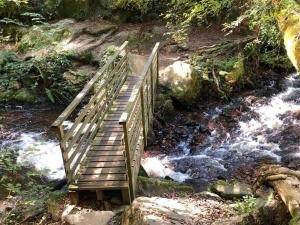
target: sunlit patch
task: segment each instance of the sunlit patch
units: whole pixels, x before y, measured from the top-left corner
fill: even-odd
[[[33,166],[37,170],[42,172],[46,176],[50,179],[60,179],[64,178],[65,174],[63,166],[63,162],[60,149],[58,142],[51,140],[47,140],[43,139],[44,133],[36,133],[33,132],[29,133],[22,133],[17,143],[14,143],[15,147],[19,148],[20,150],[18,154],[17,162],[23,165],[29,166]]]

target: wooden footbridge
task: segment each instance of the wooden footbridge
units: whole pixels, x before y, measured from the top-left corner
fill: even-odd
[[[117,190],[121,191],[124,202],[129,203],[134,199],[138,173],[144,148],[147,144],[147,136],[152,124],[155,96],[158,80],[158,54],[159,43],[156,44],[149,58],[144,67],[142,74],[133,74],[130,70],[128,60],[127,42],[125,42],[85,86],[82,90],[52,125],[58,132],[68,186],[71,195],[71,199],[74,203],[78,202],[78,193],[83,190],[96,192],[98,201],[103,199],[103,191],[110,190]],[[69,120],[74,121],[70,124],[67,126]]]

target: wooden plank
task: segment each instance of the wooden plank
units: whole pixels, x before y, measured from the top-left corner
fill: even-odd
[[[102,131],[98,132],[96,136],[99,137],[116,137],[120,136],[123,137],[123,132],[121,131],[115,131],[109,132],[111,131],[100,130]]]
[[[109,127],[104,127],[102,131],[105,132],[122,132],[122,128],[118,127],[112,127],[114,126],[111,127],[107,126]]]
[[[81,175],[79,178],[78,182],[86,182],[109,181],[125,181],[127,179],[125,174],[102,174],[100,175]]]
[[[87,168],[82,170],[81,173],[82,174],[87,174],[85,175],[91,174],[89,175],[96,174],[116,174],[114,173],[121,174],[126,174],[126,167],[115,167],[113,168]]]
[[[92,145],[103,146],[119,146],[123,145],[123,142],[120,140],[116,140],[112,141],[108,140],[94,140],[92,143]]]
[[[90,162],[84,167],[87,168],[106,168],[119,167],[123,167],[125,166],[125,162],[123,161],[120,161],[116,162]]]
[[[90,157],[101,156],[124,156],[124,151],[91,151],[89,154]]]
[[[123,145],[121,146],[92,146],[90,151],[119,151],[124,150],[124,146]]]
[[[93,162],[111,162],[124,161],[125,159],[125,157],[123,156],[87,156],[88,163]]]
[[[128,188],[128,182],[126,181],[98,181],[96,182],[80,182],[77,184],[72,184],[68,186],[68,189],[71,190],[107,190],[120,189],[124,189]]]
[[[103,199],[103,191],[99,190],[97,190],[96,193],[97,199],[98,201],[102,201]]]
[[[99,136],[97,136],[101,134],[98,133],[94,139],[96,141],[121,141],[123,140],[123,136],[122,132],[121,135],[112,135],[112,133],[108,133],[110,132],[106,133],[110,135]]]

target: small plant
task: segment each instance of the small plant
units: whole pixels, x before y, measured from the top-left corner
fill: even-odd
[[[249,214],[254,212],[257,208],[257,200],[254,196],[250,195],[245,195],[247,196],[244,196],[242,201],[238,203],[235,209],[237,210],[238,214]]]

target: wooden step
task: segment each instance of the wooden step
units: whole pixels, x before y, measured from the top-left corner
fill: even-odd
[[[72,191],[73,190],[99,190],[99,189],[103,190],[108,189],[108,190],[119,189],[123,189],[128,188],[129,184],[128,185],[128,181],[94,181],[92,182],[78,182],[77,184],[73,184],[69,185],[68,189]]]
[[[87,168],[107,168],[120,167],[124,167],[125,165],[125,161],[119,161],[117,162],[90,162],[84,167]]]
[[[90,165],[91,162],[112,162],[125,161],[125,157],[123,155],[121,156],[87,156],[88,163],[86,164],[89,165]]]
[[[81,173],[82,174],[90,175],[97,174],[126,174],[126,167],[115,167],[113,168],[87,168],[82,170]]]
[[[79,182],[83,182],[106,181],[123,181],[127,180],[127,178],[126,174],[103,174],[99,175],[81,175],[78,181]]]
[[[89,153],[89,157],[100,156],[124,156],[124,151],[90,151]]]
[[[100,146],[94,145],[96,146],[92,146],[90,150],[91,151],[123,151],[125,150],[125,146],[124,145],[120,146]]]

